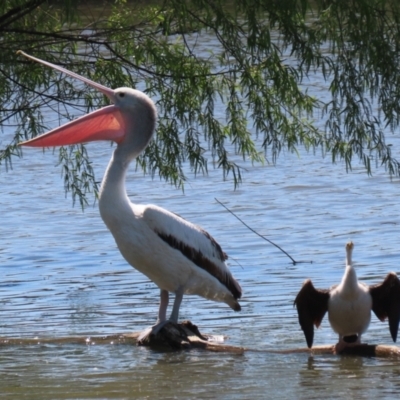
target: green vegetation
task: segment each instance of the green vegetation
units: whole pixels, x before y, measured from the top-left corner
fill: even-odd
[[[142,89],[158,103],[159,119],[156,138],[138,162],[144,170],[180,186],[185,181],[181,163],[188,161],[196,173],[206,172],[210,159],[237,184],[241,180],[240,168],[231,159],[225,144],[232,143],[240,155],[255,162],[274,162],[282,149],[294,151],[300,146],[332,156],[332,162],[343,158],[349,170],[354,157],[363,162],[367,172],[371,174],[371,159],[384,166],[390,175],[400,176],[399,162],[393,157],[390,144],[386,144],[384,132],[394,131],[399,126],[400,88],[400,2],[396,0],[240,0],[220,1],[216,0],[111,1],[99,7],[96,3],[78,1],[18,0],[1,0],[0,5],[0,121],[3,133],[12,131],[16,134],[1,143],[0,162],[9,167],[14,158],[22,155],[17,143],[106,103],[104,98],[87,87],[16,55],[18,49],[62,66],[110,87],[130,86]],[[97,190],[90,161],[83,145],[60,149],[60,160],[65,178],[65,187],[84,204],[88,193]],[[321,75],[329,88],[323,99],[311,97],[304,88],[315,73]],[[216,119],[215,103],[218,99],[225,106],[225,120]],[[60,121],[50,121],[44,116],[50,110],[60,116]],[[324,120],[324,129],[314,119]]]

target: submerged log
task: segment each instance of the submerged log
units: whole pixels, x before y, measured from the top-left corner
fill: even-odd
[[[147,346],[154,349],[165,350],[178,350],[203,349],[208,351],[221,352],[228,352],[238,354],[244,353],[245,349],[244,347],[228,345],[224,344],[224,336],[220,335],[216,336],[215,335],[201,334],[197,326],[188,321],[185,321],[179,324],[169,322],[155,335],[150,335],[140,342],[138,341],[141,332],[127,333],[113,335],[99,336],[74,336],[58,338],[0,338],[0,347],[4,346],[27,345],[41,345],[50,344],[54,345],[73,344],[87,345],[122,344],[130,344],[134,345]]]
[[[291,354],[326,355],[335,355],[335,346],[331,345],[319,346],[315,346],[311,349],[307,348],[301,348],[280,350],[259,348],[256,343],[253,347],[245,347],[229,345],[223,343],[225,337],[206,334],[201,334],[197,327],[189,321],[185,321],[179,324],[168,323],[155,335],[151,335],[139,344],[138,341],[141,332],[127,333],[112,335],[100,336],[74,336],[58,338],[0,338],[0,347],[20,345],[43,345],[47,344],[56,345],[72,344],[87,345],[113,345],[120,344],[149,346],[150,348],[162,350],[179,350],[202,349],[207,351],[222,352],[227,352],[237,354],[242,354],[246,352],[260,352],[268,354],[280,354],[284,355]],[[368,344],[362,344],[347,348],[339,355],[347,355],[368,357],[391,358],[400,359],[400,347],[395,346]]]
[[[396,346],[383,345],[367,344],[359,344],[351,347],[346,347],[339,355],[350,355],[366,357],[381,357],[400,358],[400,347]],[[337,355],[335,351],[335,345],[326,345],[324,346],[315,346],[310,349],[309,348],[305,348],[282,350],[275,350],[270,352],[280,354],[308,353],[311,355],[328,354]]]

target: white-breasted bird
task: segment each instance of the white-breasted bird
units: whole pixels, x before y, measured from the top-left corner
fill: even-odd
[[[95,111],[40,136],[22,143],[23,146],[44,147],[58,146],[100,140],[112,140],[117,144],[102,181],[99,199],[99,210],[103,220],[112,234],[121,253],[128,263],[152,280],[160,289],[160,306],[156,324],[145,334],[158,332],[167,320],[166,315],[170,291],[176,295],[170,319],[173,323],[178,321],[180,305],[184,294],[198,295],[210,300],[224,302],[237,312],[241,310],[238,300],[242,294],[241,288],[230,272],[226,264],[227,256],[212,236],[202,229],[173,213],[154,205],[141,205],[132,203],[128,198],[125,187],[125,178],[130,162],[142,152],[150,142],[155,129],[157,114],[155,105],[147,95],[140,91],[124,87],[113,90],[58,66],[20,52],[24,56],[82,81],[98,90],[110,99],[113,104]]]
[[[314,326],[319,327],[326,312],[328,312],[329,321],[332,328],[339,336],[339,341],[336,346],[336,352],[341,352],[347,346],[361,343],[361,336],[368,328],[370,322],[372,310],[381,321],[388,319],[390,332],[394,342],[396,342],[400,318],[400,280],[394,272],[389,273],[382,283],[369,286],[358,281],[356,273],[352,263],[352,253],[354,246],[353,242],[348,242],[346,246],[346,268],[341,283],[328,290],[315,289],[310,279],[305,281],[294,302],[297,307],[299,322],[305,336],[308,347],[312,347],[314,335]]]

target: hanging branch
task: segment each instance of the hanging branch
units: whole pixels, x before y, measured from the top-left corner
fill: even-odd
[[[244,225],[250,230],[257,235],[271,244],[277,248],[287,256],[291,259],[293,265],[295,265],[299,263],[304,263],[307,261],[296,261],[284,250],[278,245],[273,242],[264,236],[260,234],[248,225],[240,218],[234,213],[229,209],[221,202],[216,198],[214,199],[221,205],[236,218]]]

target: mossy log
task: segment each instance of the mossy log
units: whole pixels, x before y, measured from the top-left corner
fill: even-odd
[[[224,337],[206,334],[201,334],[197,326],[188,321],[185,321],[179,324],[168,323],[155,335],[150,335],[140,343],[137,342],[141,332],[127,333],[113,335],[99,336],[74,336],[58,338],[0,338],[0,347],[4,346],[27,345],[42,345],[49,344],[56,345],[73,344],[94,345],[125,344],[147,346],[154,349],[165,350],[179,350],[202,349],[207,351],[220,352],[227,352],[237,354],[242,354],[246,352],[260,352],[274,354],[297,354],[302,353],[311,355],[330,354],[335,354],[335,346],[331,345],[320,346],[316,346],[311,349],[303,348],[276,350],[257,348],[257,346],[249,347],[234,346],[223,343]],[[362,344],[351,347],[345,348],[341,355],[351,355],[369,357],[373,357],[400,358],[400,347],[395,346],[368,344]]]
[[[145,339],[137,341],[138,346],[148,346],[152,348],[167,349],[176,350],[197,348],[211,351],[220,352],[243,353],[245,349],[241,347],[227,345],[223,343],[223,337],[219,335],[218,340],[214,340],[218,338],[211,335],[202,335],[197,326],[188,321],[185,321],[179,324],[169,322],[161,328],[161,330],[156,334],[150,334]],[[133,334],[136,339],[139,339],[137,333]]]

